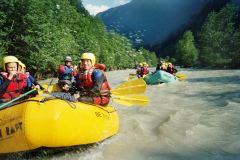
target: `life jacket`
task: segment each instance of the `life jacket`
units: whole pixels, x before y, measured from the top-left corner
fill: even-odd
[[[147,67],[143,67],[142,71],[143,73],[143,75],[145,75],[149,73],[149,71]]]
[[[174,68],[170,67],[169,68],[168,66],[166,71],[171,74],[175,73],[174,72]]]
[[[172,67],[168,67],[166,71],[169,73],[175,75],[173,74],[177,73],[177,69],[173,67],[171,68]]]
[[[61,64],[60,64],[58,69],[59,77],[58,76],[59,80],[71,80],[73,76],[76,76],[76,71],[74,71],[73,66],[70,66],[70,67],[72,71],[70,73],[64,74],[64,71],[68,70],[70,68],[68,66]]]
[[[95,67],[90,68],[92,69],[86,70],[80,70],[79,74],[78,72],[78,77],[77,77],[80,83],[79,82],[79,87],[82,88],[84,88],[86,90],[90,90],[94,85],[93,79],[92,78],[92,74],[95,69]],[[99,93],[95,93],[98,94],[100,93],[101,96],[108,95],[109,95],[111,87],[110,89],[110,87],[108,82],[107,81],[105,73],[102,71],[104,76],[103,79],[104,77],[103,83],[100,89]]]
[[[8,86],[5,92],[2,96],[3,97],[0,97],[3,101],[8,101],[16,97],[20,96],[20,95],[23,90],[23,89],[27,87],[27,77],[26,75],[22,73],[18,73],[16,77],[13,77]],[[4,79],[4,82],[7,78],[8,80],[8,73],[2,73],[4,72],[0,73],[1,75]]]
[[[147,72],[149,72],[147,67],[141,67],[139,73],[140,76],[142,77],[147,74],[149,73]]]

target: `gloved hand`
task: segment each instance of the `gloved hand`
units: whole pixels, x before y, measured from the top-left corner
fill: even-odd
[[[73,95],[76,100],[80,98],[80,94],[76,93],[77,94],[73,94]]]
[[[46,93],[50,93],[52,92],[48,89],[43,89],[43,92]]]
[[[33,89],[40,90],[40,86],[39,85],[36,85],[32,86]]]

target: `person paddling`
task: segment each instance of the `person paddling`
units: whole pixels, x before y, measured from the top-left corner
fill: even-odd
[[[166,71],[171,74],[175,75],[177,73],[177,69],[175,67],[172,63],[168,63],[167,68],[167,70]]]

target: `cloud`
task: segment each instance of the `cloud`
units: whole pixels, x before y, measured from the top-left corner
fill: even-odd
[[[127,3],[131,1],[129,0],[114,0],[114,4],[118,5],[122,5]]]
[[[88,10],[91,15],[95,15],[100,12],[102,12],[110,8],[111,7],[109,7],[105,5],[96,6],[91,4],[86,4],[85,8]]]

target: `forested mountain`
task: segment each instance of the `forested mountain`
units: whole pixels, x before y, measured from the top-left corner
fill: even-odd
[[[192,25],[196,26],[200,26],[200,24],[210,11],[220,9],[227,4],[230,3],[240,4],[240,0],[188,0],[184,1],[180,0],[147,0],[132,0],[131,2],[124,5],[118,7],[112,8],[97,15],[102,19],[108,30],[112,30],[117,32],[131,39],[135,46],[151,46],[162,43],[169,40],[173,36],[178,34],[188,27]]]
[[[158,44],[152,45],[147,45],[144,47],[150,50],[155,51],[158,56],[163,56],[161,57],[168,56],[173,56],[173,55],[175,52],[175,46],[177,42],[186,30],[191,30],[196,37],[197,34],[200,30],[203,24],[209,13],[210,13],[213,11],[218,11],[220,10],[229,3],[232,2],[229,0],[210,0],[202,9],[198,14],[191,17],[191,21],[187,24],[179,28],[178,27],[178,31],[170,34],[169,35],[165,41],[161,42],[156,43]]]
[[[186,1],[178,0],[132,0],[131,2],[122,6],[110,9],[106,11],[99,14],[98,15],[103,21],[106,26],[108,30],[112,30],[124,35],[130,39],[131,39],[135,46],[150,46],[161,43],[168,39],[172,35],[177,33],[190,23],[197,21],[196,17],[200,14],[204,7],[213,3],[226,3],[230,0],[184,0]]]
[[[150,53],[146,50],[142,49],[138,50],[133,49],[129,40],[113,32],[110,33],[106,31],[104,25],[98,18],[90,16],[88,12],[83,7],[81,1],[77,0],[31,0],[21,1],[15,0],[11,1],[7,0],[1,0],[0,5],[0,62],[3,56],[8,55],[14,55],[16,56],[27,65],[28,70],[41,76],[42,74],[55,72],[58,64],[62,63],[64,56],[69,55],[73,57],[75,64],[77,64],[81,53],[86,52],[93,52],[97,56],[98,62],[106,64],[108,69],[113,69],[133,67],[139,62],[146,61],[151,65],[156,65],[156,58],[154,53]]]
[[[141,46],[152,51],[156,52],[159,58],[165,58],[170,56],[171,60],[179,65],[187,67],[194,66],[202,67],[231,68],[240,68],[240,54],[239,50],[240,46],[239,39],[240,39],[239,34],[240,13],[239,8],[240,0],[200,0],[196,1],[190,0],[185,1],[177,0],[170,1],[164,0],[151,0],[147,1],[141,0],[134,0],[127,4],[116,8],[114,8],[109,10],[98,15],[103,19],[109,30],[114,30],[132,39],[135,43],[135,47]],[[157,43],[156,37],[158,37],[158,41]]]

